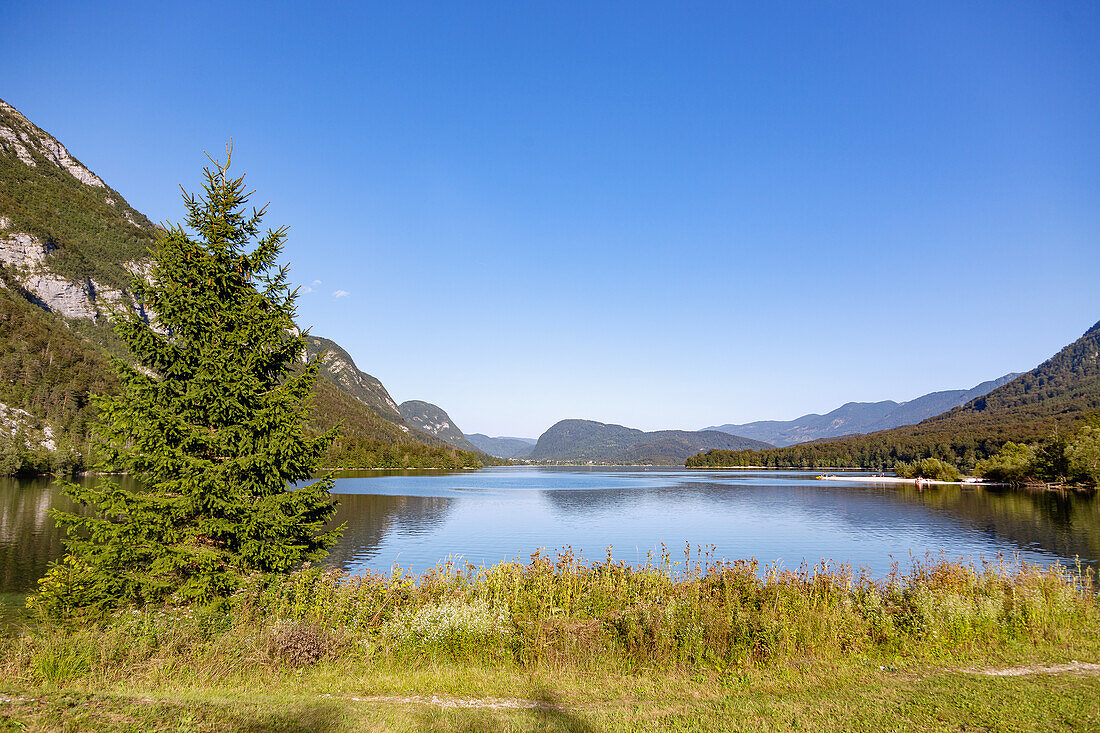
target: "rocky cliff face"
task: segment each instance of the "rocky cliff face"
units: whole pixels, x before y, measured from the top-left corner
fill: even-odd
[[[304,361],[322,354],[322,375],[345,392],[369,407],[386,419],[399,425],[407,433],[409,427],[402,418],[398,406],[380,380],[358,368],[350,355],[336,343],[326,338],[311,335],[306,338]]]
[[[82,184],[99,188],[107,188],[101,179],[72,157],[62,144],[36,126],[12,106],[0,99],[0,108],[5,114],[4,124],[0,124],[0,145],[14,153],[22,163],[30,167],[37,167],[41,158],[66,171]]]
[[[74,276],[72,269],[61,266],[63,253],[75,255],[72,259],[87,259],[90,253],[80,252],[78,243],[69,243],[73,252],[61,253],[56,241],[42,231],[51,231],[56,209],[65,209],[74,195],[91,196],[101,204],[100,216],[81,222],[89,229],[97,228],[103,218],[115,218],[123,229],[132,229],[144,239],[152,238],[152,228],[147,221],[141,222],[122,198],[68,152],[64,145],[32,123],[12,106],[0,99],[0,156],[6,157],[3,186],[0,190],[0,264],[15,283],[24,290],[31,301],[66,318],[96,319],[105,315],[110,307],[129,299],[122,289],[101,282],[91,275]],[[112,265],[119,275],[114,280],[121,283],[126,277],[124,270],[135,268],[136,261],[124,262],[121,258]]]
[[[52,428],[36,418],[26,411],[0,403],[0,434],[12,438],[18,438],[22,433],[22,439],[25,446],[32,449],[39,447],[49,451],[56,450],[55,436]]]

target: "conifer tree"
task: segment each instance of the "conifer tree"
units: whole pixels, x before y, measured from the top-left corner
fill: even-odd
[[[310,437],[303,428],[319,366],[317,357],[296,371],[305,343],[294,323],[296,293],[287,286],[287,266],[277,267],[287,228],[259,233],[266,207],[246,213],[245,179],[228,177],[229,157],[205,170],[204,197],[185,193],[186,227],[172,226],[155,242],[151,269],[133,282],[134,293],[150,320],[133,311],[116,313],[115,328],[136,363],[113,360],[123,388],[117,396],[97,396],[99,446],[105,466],[137,478],[141,490],[129,490],[106,478],[89,487],[68,483],[65,491],[86,509],[84,514],[58,513],[57,520],[68,527],[67,555],[41,582],[37,602],[58,611],[74,606],[128,603],[208,601],[230,594],[248,572],[290,572],[305,561],[323,558],[341,531],[324,529],[335,510],[331,475],[294,491],[290,485],[310,478],[336,432]]]

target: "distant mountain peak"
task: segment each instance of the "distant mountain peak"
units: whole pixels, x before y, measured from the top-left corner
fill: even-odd
[[[505,459],[522,459],[529,455],[537,441],[536,439],[504,436],[491,437],[481,433],[465,434],[465,437],[481,451],[492,456]]]

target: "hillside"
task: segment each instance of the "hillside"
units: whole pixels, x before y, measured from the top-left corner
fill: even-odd
[[[760,421],[742,424],[727,424],[708,428],[759,440],[781,447],[822,439],[873,432],[918,423],[982,396],[1021,375],[1013,373],[982,383],[968,390],[948,390],[935,392],[901,403],[890,400],[878,402],[850,402],[824,415],[811,413],[789,421]]]
[[[488,455],[504,459],[524,459],[529,455],[537,441],[536,439],[508,437],[491,437],[478,433],[464,435],[468,440],[480,450]]]
[[[89,395],[118,388],[107,354],[127,358],[125,348],[112,332],[107,316],[112,307],[137,307],[127,289],[133,275],[144,271],[158,229],[56,140],[8,104],[0,100],[0,375],[0,422],[0,473],[79,469],[86,467],[90,448],[88,426],[94,414]],[[457,467],[482,464],[474,452],[458,451],[441,440],[406,425],[384,386],[375,378],[358,370],[346,352],[328,339],[308,337],[307,355],[327,351],[317,388],[312,419],[316,431],[343,422],[343,435],[323,460],[330,466],[424,466]]]
[[[350,355],[333,340],[309,334],[306,338],[306,354],[309,359],[322,354],[322,376],[335,385],[342,391],[374,410],[377,414],[398,425],[406,425],[395,402],[381,381],[358,368]]]
[[[1096,323],[1080,338],[1034,369],[982,396],[918,424],[857,436],[826,440],[763,451],[713,451],[692,457],[687,463],[692,466],[751,465],[806,467],[859,466],[870,468],[889,468],[897,462],[932,457],[948,460],[966,470],[971,470],[978,461],[995,453],[1006,442],[1036,442],[1046,439],[1055,431],[1067,432],[1088,413],[1100,410],[1100,323]]]
[[[28,120],[11,106],[0,100],[0,263],[25,296],[47,310],[69,318],[96,319],[103,315],[106,305],[124,300],[131,272],[146,258],[156,233],[154,225],[68,152],[62,144]]]
[[[648,432],[613,424],[606,424],[588,420],[569,419],[558,422],[542,434],[526,460],[537,461],[582,463],[586,462],[638,464],[642,463],[677,464],[699,451],[711,449],[727,449],[732,450],[769,448],[769,444],[717,431],[685,431],[671,430]]]
[[[461,449],[476,452],[481,451],[478,447],[469,441],[449,416],[442,408],[427,402],[416,400],[410,400],[400,404],[398,408],[401,416],[408,424],[445,442]]]

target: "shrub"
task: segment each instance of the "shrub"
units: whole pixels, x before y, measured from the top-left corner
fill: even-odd
[[[1100,485],[1100,426],[1092,425],[1085,425],[1074,439],[1067,445],[1065,450],[1070,477],[1077,482],[1094,486]]]
[[[328,634],[314,624],[302,621],[280,622],[274,628],[271,641],[271,654],[278,660],[293,667],[304,667],[317,662],[327,654],[332,646],[332,641]]]
[[[911,463],[899,462],[894,468],[898,476],[909,478],[924,478],[932,480],[955,481],[959,479],[959,470],[953,465],[936,458],[925,458]]]
[[[1002,483],[1019,484],[1023,483],[1035,474],[1035,449],[1027,445],[1007,442],[996,455],[977,464],[976,472],[978,476]]]

